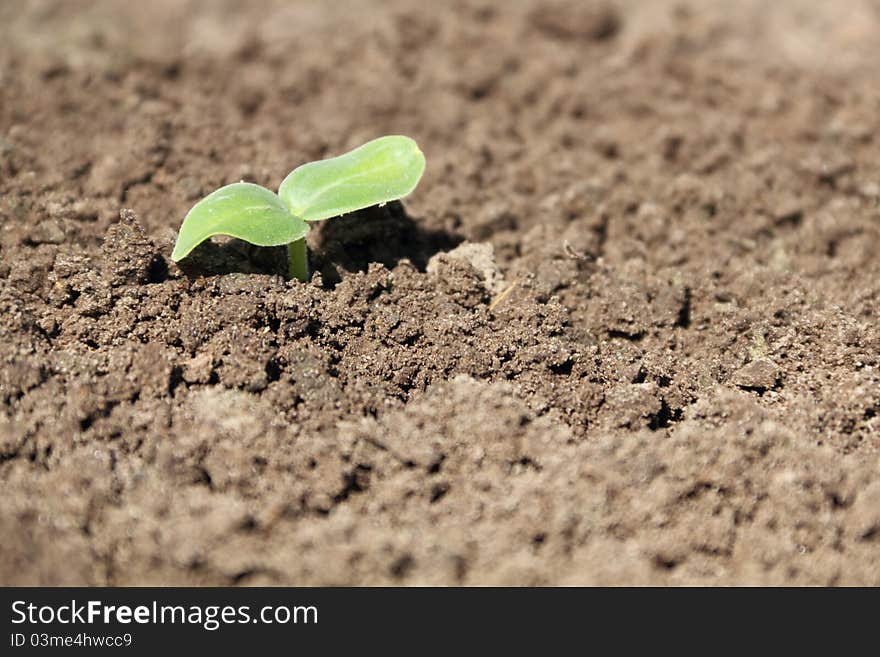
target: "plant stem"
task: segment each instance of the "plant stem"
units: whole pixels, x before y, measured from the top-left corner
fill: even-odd
[[[289,275],[291,279],[295,278],[302,282],[307,282],[309,278],[309,269],[307,247],[305,238],[303,238],[288,244]]]

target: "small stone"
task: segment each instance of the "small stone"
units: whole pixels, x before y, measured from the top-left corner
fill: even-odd
[[[205,384],[209,382],[213,371],[213,359],[210,354],[204,353],[198,355],[191,359],[185,364],[182,375],[184,380],[188,383],[193,384],[198,383]]]
[[[663,403],[655,383],[630,384],[618,384],[610,389],[606,396],[604,410],[612,423],[618,427],[628,427],[632,429],[637,429],[651,426],[653,423],[657,423],[663,408]]]
[[[461,260],[467,262],[475,269],[482,279],[484,287],[490,294],[494,295],[499,293],[507,287],[506,283],[496,262],[493,246],[489,243],[479,243],[465,242],[446,253],[438,254],[431,258],[427,265],[427,273],[436,274],[441,267],[441,262],[446,258]]]
[[[780,373],[780,369],[773,361],[767,358],[759,358],[749,363],[735,372],[732,377],[732,381],[736,386],[744,389],[757,390],[765,390],[774,388],[779,383]]]
[[[35,228],[33,234],[29,237],[29,241],[33,244],[62,244],[65,240],[65,232],[60,224],[57,220],[49,219],[39,223]]]
[[[439,253],[432,257],[427,266],[427,270],[437,281],[439,289],[446,294],[458,304],[466,308],[473,308],[481,304],[488,303],[490,299],[485,283],[481,275],[468,260],[450,255],[450,253]]]

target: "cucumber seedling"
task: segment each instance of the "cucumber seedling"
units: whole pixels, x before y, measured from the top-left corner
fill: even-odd
[[[200,243],[215,235],[228,235],[258,246],[288,246],[289,276],[305,282],[310,276],[305,238],[309,230],[309,224],[401,198],[407,195],[414,189],[424,172],[425,158],[414,140],[404,136],[386,136],[371,141],[341,156],[307,163],[294,169],[281,183],[278,194],[256,184],[241,182],[221,187],[198,202],[184,218],[171,258],[175,263],[184,258]]]

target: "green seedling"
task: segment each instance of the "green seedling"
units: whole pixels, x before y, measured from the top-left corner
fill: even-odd
[[[176,262],[184,258],[200,243],[215,235],[228,235],[258,246],[288,246],[289,277],[304,281],[310,277],[305,238],[312,223],[402,198],[413,190],[424,172],[425,158],[414,140],[404,136],[386,136],[371,141],[341,156],[308,163],[294,169],[282,182],[277,194],[258,185],[242,182],[221,187],[198,202],[185,216],[171,258]]]

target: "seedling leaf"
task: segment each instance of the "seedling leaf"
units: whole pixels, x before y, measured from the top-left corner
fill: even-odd
[[[258,246],[280,246],[302,239],[310,228],[300,217],[292,215],[280,198],[270,190],[251,183],[240,182],[225,186],[213,192],[197,203],[186,216],[182,225],[171,258],[176,262],[187,256],[200,243],[214,235],[227,235],[244,240]]]
[[[279,196],[293,214],[307,221],[323,220],[375,205],[399,199],[407,195],[415,188],[425,169],[425,158],[415,141],[406,136],[386,136],[371,141],[343,155],[302,165],[290,173],[279,186]]]

